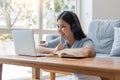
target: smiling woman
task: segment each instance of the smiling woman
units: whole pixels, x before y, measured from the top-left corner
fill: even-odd
[[[58,16],[57,21],[57,31],[59,35],[59,37],[55,39],[44,43],[40,43],[40,44],[37,49],[37,52],[44,53],[52,54],[56,54],[60,56],[58,57],[94,57],[95,55],[94,47],[93,45],[93,41],[85,35],[82,29],[82,27],[79,20],[77,16],[74,12],[70,11],[64,11]],[[73,78],[74,79],[70,79],[72,80],[79,80],[78,77],[75,79],[75,76],[73,75],[72,74]],[[53,71],[53,72],[53,76],[55,76],[55,73],[54,72],[58,72],[57,71]],[[52,76],[52,73],[51,74]]]

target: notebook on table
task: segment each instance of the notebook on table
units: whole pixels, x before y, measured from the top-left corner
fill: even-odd
[[[33,31],[31,30],[12,30],[12,32],[14,44],[16,54],[20,55],[33,56],[43,56],[41,57],[46,56],[51,56],[52,54],[38,53],[36,51],[34,38]]]

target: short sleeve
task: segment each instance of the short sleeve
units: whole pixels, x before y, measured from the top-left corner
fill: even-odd
[[[45,43],[45,46],[48,48],[55,48],[60,42],[61,38],[59,37],[57,38],[52,40]]]
[[[83,39],[75,41],[75,42],[72,47],[73,48],[80,48],[84,47],[93,46],[94,48],[93,41],[89,38],[83,38]]]
[[[82,47],[86,47],[90,46],[94,47],[93,41],[89,38],[85,38],[82,42],[82,44],[83,42]]]

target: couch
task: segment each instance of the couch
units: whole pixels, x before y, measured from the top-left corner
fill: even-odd
[[[119,38],[120,36],[118,36],[120,31],[120,29],[118,33],[116,33],[118,28],[119,30],[120,28],[120,21],[119,19],[111,20],[104,20],[98,19],[100,20],[95,20],[90,23],[89,27],[88,34],[87,36],[93,40],[95,49],[96,51],[96,57],[110,57],[108,58],[116,57],[114,58],[118,57],[118,59],[120,55],[120,51],[119,48],[120,50],[120,45],[116,45],[116,44],[120,44],[120,40]]]
[[[90,23],[87,35],[87,37],[91,38],[93,40],[96,53],[96,57],[100,57],[113,58],[120,58],[120,19],[111,20],[107,20],[99,19],[98,20],[94,20]],[[46,41],[49,41],[58,37],[58,35],[49,35],[46,37]],[[57,71],[52,71],[52,73],[54,77],[54,78],[51,79],[54,80],[55,80],[55,72]]]

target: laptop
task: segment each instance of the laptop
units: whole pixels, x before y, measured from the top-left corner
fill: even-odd
[[[39,56],[43,57],[47,56],[51,56],[52,54],[38,53],[36,51],[34,38],[33,31],[31,30],[12,30],[12,32],[14,44],[16,54],[20,55],[33,56]]]

